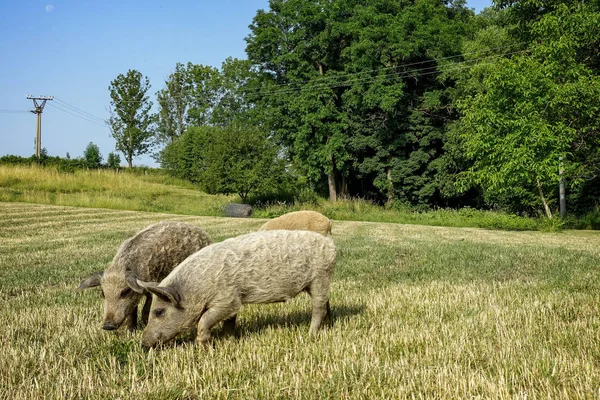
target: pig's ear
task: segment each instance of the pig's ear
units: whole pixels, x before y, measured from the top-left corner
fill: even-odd
[[[176,288],[168,286],[167,287],[155,286],[147,286],[146,289],[150,292],[154,294],[163,300],[168,302],[174,305],[175,307],[180,308],[181,295]]]
[[[134,272],[129,270],[125,272],[125,276],[126,280],[128,286],[135,292],[141,294],[145,292],[146,291],[145,287],[141,286],[141,285],[137,283],[140,282],[144,283],[146,282],[139,281],[136,277]]]
[[[157,282],[146,282],[139,279],[135,279],[137,285],[140,287],[145,291],[147,291],[149,287],[155,287],[159,285],[159,283]]]
[[[98,271],[86,279],[81,282],[78,288],[80,290],[95,287],[100,286],[101,279],[103,275],[103,271]]]

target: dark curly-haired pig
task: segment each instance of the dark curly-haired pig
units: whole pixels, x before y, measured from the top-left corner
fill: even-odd
[[[283,302],[294,297],[303,291],[309,293],[312,299],[312,317],[310,332],[315,334],[325,318],[330,316],[328,293],[336,259],[336,251],[332,239],[311,231],[272,230],[251,233],[210,245],[191,256],[178,266],[161,283],[137,281],[138,285],[153,293],[153,299],[149,320],[142,337],[142,344],[148,348],[169,341],[178,335],[197,326],[197,343],[205,344],[211,338],[210,329],[221,321],[225,321],[223,329],[230,331],[234,328],[236,315],[243,304]]]
[[[104,307],[103,330],[117,330],[127,318],[129,330],[135,330],[137,326],[137,316],[138,304],[143,296],[140,289],[137,285],[136,279],[152,281],[163,279],[179,264],[190,255],[210,244],[211,240],[206,232],[197,226],[181,222],[171,221],[163,221],[147,227],[122,243],[112,261],[104,271],[97,272],[80,283],[79,289],[101,286]],[[146,294],[146,299],[142,313],[142,321],[147,324],[152,298],[150,294]]]

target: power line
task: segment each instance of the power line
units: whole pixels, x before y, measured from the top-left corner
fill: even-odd
[[[49,103],[50,106],[57,109],[81,119],[109,129],[108,125],[104,123],[105,124],[102,124],[98,122],[91,119],[89,119],[81,115],[72,112],[66,109],[60,107],[53,104]]]
[[[334,88],[352,85],[358,83],[364,83],[362,84],[372,83],[379,80],[393,77],[402,78],[413,78],[456,71],[483,65],[493,65],[495,61],[481,62],[483,60],[491,60],[504,57],[510,55],[529,52],[530,48],[507,53],[484,56],[445,65],[436,65],[423,68],[418,68],[405,71],[392,72],[386,74],[337,82],[327,83],[317,80],[313,85],[306,85],[300,88],[293,88],[268,91],[257,93],[257,95],[282,95],[290,93],[306,91],[315,89]],[[335,78],[345,78],[348,76],[339,76]],[[278,87],[283,87],[287,85],[275,85]],[[242,95],[247,93],[242,91]]]
[[[330,75],[300,82],[292,82],[284,84],[273,85],[268,91],[264,92],[265,88],[249,88],[243,91],[244,94],[252,94],[256,92],[261,95],[276,93],[281,94],[320,87],[330,87],[327,82],[339,79],[346,79],[346,82],[357,83],[364,80],[373,81],[373,76],[363,78],[355,80],[349,80],[348,78],[364,74],[382,71],[395,70],[402,68],[430,63],[438,63],[444,60],[449,60],[467,55],[489,52],[502,49],[520,46],[528,42],[521,42],[519,43],[482,50],[458,54],[456,55],[410,63],[402,64],[395,66],[375,69],[340,75]],[[402,77],[406,76],[410,73],[435,69],[441,67],[439,65],[414,69],[407,71],[390,72],[386,74],[378,75],[375,80],[384,77],[398,76]],[[526,49],[505,53],[478,57],[452,64],[457,65],[467,63],[473,63],[480,60],[490,58],[497,58],[528,51],[530,50]],[[282,88],[287,86],[302,85],[310,84],[311,85],[299,88],[293,88],[282,90],[270,90],[275,87]],[[139,103],[144,101],[136,100],[125,100],[119,102],[126,103]],[[335,82],[332,82],[338,87],[345,86]]]
[[[435,74],[460,70],[470,68],[474,65],[464,65],[460,66],[461,64],[457,62],[457,67],[446,69],[448,70],[436,70],[428,72],[421,73],[413,76],[416,77],[425,76]],[[379,79],[381,77],[375,77],[367,81],[363,81],[363,83],[371,83]],[[329,86],[327,87],[333,88],[337,87],[348,86],[348,83],[341,83],[343,84]],[[493,65],[493,62],[488,62],[486,63],[475,64],[477,65]],[[275,94],[278,92],[274,92]]]
[[[138,103],[147,102],[151,102],[150,98],[148,97],[147,99],[143,100],[119,100],[119,103]],[[113,101],[112,98],[111,101]],[[154,103],[153,104],[154,106]]]
[[[483,60],[491,60],[500,58],[515,54],[530,52],[530,48],[506,53],[478,57],[471,59],[444,65],[435,65],[422,68],[418,68],[355,79],[349,79],[347,78],[370,72],[374,72],[400,68],[412,65],[420,65],[432,62],[437,62],[454,58],[468,54],[474,54],[479,52],[472,52],[454,56],[447,57],[435,60],[430,60],[390,67],[339,76],[330,76],[325,79],[315,79],[311,81],[307,81],[302,83],[313,83],[298,88],[294,88],[270,90],[264,91],[265,88],[248,89],[237,92],[242,95],[249,94],[253,94],[261,96],[282,95],[296,92],[299,93],[305,91],[316,89],[333,88],[348,86],[359,83],[367,84],[383,79],[395,77],[399,79],[408,77],[413,78],[456,71],[480,65],[491,65],[495,62],[480,62]],[[512,45],[499,47],[485,51],[495,50],[503,48],[512,47],[523,44],[523,43]],[[283,84],[281,85],[274,85],[274,87],[283,88],[292,84]],[[326,82],[333,79],[342,79],[342,82]],[[136,100],[124,101],[125,102],[141,102]],[[248,93],[254,90],[259,93]]]
[[[25,110],[16,110],[4,109],[0,109],[0,113],[29,113],[29,111]]]
[[[358,75],[389,70],[394,70],[402,68],[430,63],[438,63],[444,60],[449,60],[467,55],[489,52],[497,50],[519,46],[528,43],[526,42],[521,42],[511,45],[501,46],[480,51],[476,51],[458,54],[456,55],[410,63],[400,64],[396,66],[387,67],[345,74],[344,77],[346,78]],[[308,83],[323,82],[341,77],[339,76],[333,76],[320,77],[315,79],[298,82],[292,82],[285,84],[276,85],[282,87],[293,85],[304,85]],[[470,60],[466,60],[463,62],[467,62],[491,56],[483,56],[485,57],[478,57]],[[260,91],[262,88],[255,88],[253,89],[249,89],[246,91]],[[515,54],[513,53],[506,53],[502,55]],[[396,74],[393,72],[389,74]],[[496,56],[498,55],[491,55]]]
[[[52,107],[74,116],[86,121],[93,123],[100,126],[106,127],[108,128],[107,124],[103,124],[91,119],[89,119],[81,115],[72,112],[66,109],[60,107],[53,104],[50,104]]]
[[[416,77],[426,75],[430,75],[429,71],[437,73],[447,72],[447,70],[440,69],[442,66],[437,65],[428,67],[390,73],[374,76],[349,80],[331,84],[322,82],[317,79],[313,80],[314,84],[308,85],[298,88],[294,88],[278,90],[273,90],[255,93],[259,95],[282,94],[306,91],[311,89],[326,88],[340,87],[358,83],[368,83],[373,82],[382,78],[396,77],[400,78],[407,77]],[[451,64],[453,66],[468,64],[468,67],[479,65],[475,62],[486,59],[500,58],[505,56],[529,51],[528,49],[501,54],[486,56]],[[345,76],[339,76],[338,78],[345,78]],[[285,85],[277,85],[277,87],[281,87]]]
[[[82,110],[60,99],[56,98],[55,99],[59,104],[60,105],[67,108],[88,118],[96,120],[99,122],[104,123],[104,119],[103,119],[92,114]]]

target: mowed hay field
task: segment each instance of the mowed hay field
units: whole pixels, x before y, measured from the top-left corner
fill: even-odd
[[[161,349],[146,351],[139,344],[141,333],[107,332],[100,329],[102,309],[99,290],[75,291],[81,279],[106,266],[123,240],[150,223],[168,219],[186,221],[204,227],[216,241],[258,229],[264,220],[249,220],[9,203],[0,203],[0,399],[56,398],[143,399],[248,398],[538,398],[595,397],[600,396],[600,233],[567,231],[562,233],[516,232],[335,221],[332,234],[338,250],[338,262],[331,293],[334,323],[315,337],[309,337],[310,299],[304,294],[284,304],[246,306],[238,316],[238,337],[216,337],[211,348],[196,347],[188,335]]]

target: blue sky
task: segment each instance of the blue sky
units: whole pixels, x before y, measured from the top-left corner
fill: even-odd
[[[11,154],[29,156],[34,153],[34,144],[36,120],[35,115],[24,111],[32,108],[32,103],[25,95],[54,95],[58,101],[48,102],[42,117],[42,144],[50,155],[65,156],[68,151],[72,157],[81,156],[89,141],[98,145],[105,158],[114,148],[114,141],[108,129],[98,121],[108,116],[109,96],[108,87],[111,80],[130,69],[136,69],[149,77],[151,84],[151,98],[159,90],[177,62],[191,62],[219,67],[228,56],[244,58],[245,38],[249,32],[248,27],[257,9],[268,9],[268,0],[186,0],[170,1],[107,0],[103,1],[83,0],[2,0],[0,12],[0,146],[0,155]],[[491,4],[491,0],[469,0],[468,5],[478,11]],[[134,160],[134,165],[156,165],[150,157],[144,156]],[[78,108],[88,114],[82,114],[67,105]]]

